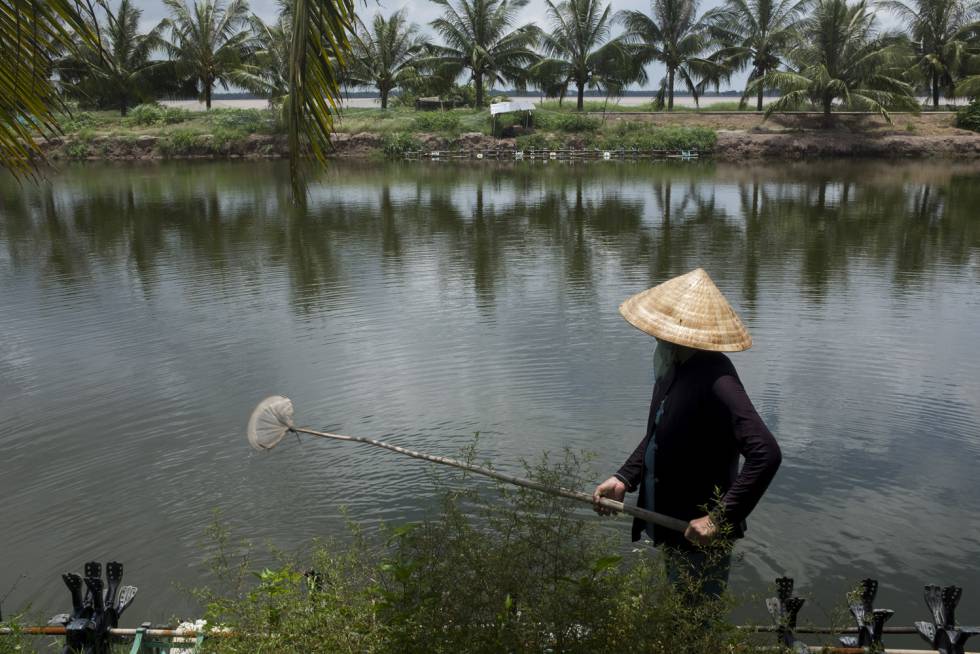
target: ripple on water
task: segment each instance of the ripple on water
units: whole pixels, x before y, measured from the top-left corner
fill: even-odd
[[[974,462],[980,449],[980,361],[973,352],[980,307],[977,223],[969,212],[976,174],[929,166],[887,173],[870,164],[780,169],[658,166],[473,169],[337,166],[312,193],[306,214],[286,208],[280,168],[256,165],[69,169],[52,179],[53,202],[32,187],[15,189],[0,210],[0,433],[7,569],[30,571],[34,588],[19,588],[11,606],[29,597],[40,611],[65,609],[57,574],[93,556],[126,561],[148,619],[164,619],[188,603],[171,581],[194,585],[201,570],[203,530],[218,507],[226,521],[253,540],[293,548],[316,536],[343,534],[345,515],[369,525],[418,519],[436,506],[437,483],[448,471],[363,446],[290,438],[273,454],[248,451],[242,427],[256,401],[275,392],[294,398],[299,422],[454,457],[479,434],[479,456],[512,473],[522,472],[520,461],[567,446],[593,450],[596,477],[615,469],[641,438],[649,402],[651,340],[623,323],[615,309],[624,297],[675,274],[703,265],[740,311],[754,335],[754,349],[732,356],[747,389],[784,448],[784,466],[752,520],[735,579],[753,590],[787,572],[812,592],[816,612],[830,606],[852,581],[875,573],[906,623],[920,606],[915,590],[925,581],[957,582],[980,597],[972,534],[980,529]],[[950,198],[925,230],[907,201],[926,184],[939,184]],[[626,521],[602,524],[625,537]]]

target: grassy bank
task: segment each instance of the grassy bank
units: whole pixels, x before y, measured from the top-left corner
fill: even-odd
[[[538,147],[675,148],[710,150],[715,141],[714,130],[704,128],[616,122],[555,107],[535,112],[533,129],[524,129],[517,115],[502,115],[492,122],[488,111],[464,109],[436,112],[417,112],[411,109],[349,109],[336,121],[337,144],[348,143],[342,135],[361,135],[356,154],[365,155],[385,153],[395,156],[405,150],[427,147],[435,140],[439,147],[454,147],[454,142],[465,135],[472,141],[474,137],[486,137],[485,147],[501,136],[503,145],[524,148]],[[72,160],[124,158],[127,153],[135,153],[138,158],[236,155],[275,156],[283,154],[283,129],[277,114],[269,110],[247,109],[215,109],[209,112],[192,112],[180,109],[145,105],[136,108],[125,118],[113,112],[76,112],[65,118],[65,139],[56,145],[55,156]]]
[[[980,157],[980,136],[957,127],[954,114],[894,114],[891,123],[876,115],[838,115],[829,129],[820,115],[782,114],[767,118],[749,110],[718,113],[717,103],[698,110],[641,113],[610,105],[608,113],[575,112],[573,103],[545,102],[534,112],[531,125],[525,125],[522,115],[504,114],[492,120],[487,110],[460,109],[421,113],[409,108],[350,108],[337,118],[334,143],[336,157],[369,157],[398,156],[407,150],[444,150],[501,147],[510,148],[695,149],[724,158],[793,159],[826,156],[926,157],[931,156]],[[282,125],[276,112],[259,109],[215,109],[207,113],[148,105],[137,107],[124,118],[113,112],[76,112],[64,118],[66,136],[49,144],[49,153],[60,159],[156,159],[190,157],[283,157],[287,152]],[[587,103],[587,110],[602,109],[602,103]]]
[[[66,137],[55,150],[55,156],[76,160],[95,158],[113,159],[132,151],[140,151],[147,155],[163,158],[188,156],[225,155],[240,151],[245,143],[254,137],[264,137],[272,143],[282,132],[282,126],[272,111],[249,109],[215,109],[209,112],[193,112],[176,108],[166,108],[155,105],[140,105],[132,110],[124,117],[115,112],[94,112],[76,111],[62,120]],[[274,155],[275,151],[271,147],[257,154]]]

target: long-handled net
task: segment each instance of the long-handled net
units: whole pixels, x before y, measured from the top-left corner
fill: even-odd
[[[415,458],[453,467],[522,487],[547,493],[594,505],[593,496],[583,492],[554,486],[528,479],[510,475],[455,459],[422,453],[374,439],[319,431],[304,427],[297,427],[293,421],[293,404],[288,398],[281,396],[271,396],[261,401],[252,412],[247,428],[248,441],[254,449],[263,451],[272,449],[290,432],[337,440],[363,443]],[[688,526],[688,522],[607,498],[598,498],[598,504],[613,511],[625,513],[651,523],[683,533]]]

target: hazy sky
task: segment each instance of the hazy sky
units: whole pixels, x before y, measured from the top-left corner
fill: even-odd
[[[440,14],[440,6],[428,0],[355,0],[358,13],[364,19],[379,11],[387,15],[396,10],[404,8],[409,19],[428,30],[428,23]],[[531,22],[545,29],[550,27],[546,11],[545,0],[531,0],[521,13],[520,23]],[[134,4],[138,5],[143,11],[143,21],[147,26],[156,23],[167,14],[162,0],[135,0]],[[277,13],[277,0],[251,0],[250,5],[252,11],[267,20],[275,17]],[[624,9],[648,10],[650,4],[649,0],[612,0],[613,11]],[[663,67],[652,64],[648,69],[650,80],[646,88],[656,88],[663,73]],[[721,0],[701,0],[700,10],[704,12],[721,4]],[[739,90],[743,88],[747,74],[743,73],[733,78],[731,87]],[[727,90],[723,84],[721,91]],[[616,27],[613,34],[619,31]]]

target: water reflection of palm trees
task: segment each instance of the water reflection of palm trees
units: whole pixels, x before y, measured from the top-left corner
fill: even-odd
[[[476,304],[490,309],[512,270],[548,272],[548,257],[561,258],[564,286],[591,294],[603,266],[612,262],[651,283],[702,264],[741,290],[745,310],[754,311],[762,278],[798,278],[804,297],[820,302],[832,284],[845,282],[856,260],[893,269],[894,289],[901,290],[934,265],[969,266],[980,246],[980,227],[970,214],[980,197],[975,172],[952,174],[952,169],[881,167],[870,164],[761,169],[686,166],[408,167],[336,166],[312,194],[305,210],[289,207],[275,165],[260,169],[212,164],[208,167],[166,168],[154,175],[124,174],[113,168],[74,169],[42,187],[4,188],[0,201],[0,268],[38,269],[49,282],[84,285],[97,271],[126,265],[148,294],[161,284],[164,268],[180,268],[168,278],[195,287],[242,283],[262,284],[266,271],[285,271],[292,305],[300,315],[338,307],[351,290],[350,267],[379,265],[390,275],[407,275],[416,256],[434,257],[437,276],[470,283]]]

